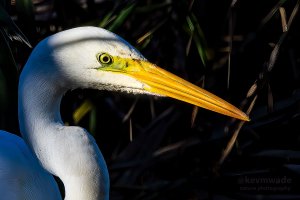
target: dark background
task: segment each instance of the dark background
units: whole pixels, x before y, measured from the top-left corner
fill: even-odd
[[[89,90],[77,90],[66,93],[61,106],[61,114],[66,124],[83,126],[95,137],[108,165],[111,181],[111,200],[128,199],[134,200],[169,199],[300,199],[300,89],[300,85],[299,1],[293,0],[259,1],[173,0],[116,1],[110,0],[29,0],[9,1],[1,0],[0,16],[0,128],[14,133],[19,134],[17,114],[17,85],[19,75],[32,49],[25,43],[30,43],[32,47],[47,36],[69,28],[88,25],[103,27],[116,33],[140,50],[143,55],[152,62],[212,92],[234,104],[249,114],[252,121],[245,123],[208,111],[168,98],[158,98]],[[79,117],[73,117],[75,112],[80,113]]]

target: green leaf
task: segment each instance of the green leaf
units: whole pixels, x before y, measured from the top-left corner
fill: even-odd
[[[90,100],[85,100],[80,106],[80,107],[75,110],[73,114],[73,119],[75,124],[78,124],[81,119],[89,112],[93,109],[94,106],[93,105]]]
[[[109,27],[108,30],[113,31],[114,31],[122,25],[127,18],[132,12],[134,9],[136,4],[132,4],[128,6],[122,10],[113,22]]]
[[[117,17],[115,16],[111,16],[113,15],[113,11],[112,11],[107,14],[106,15],[103,19],[98,25],[99,27],[103,28],[105,27],[110,23]]]
[[[193,13],[190,14],[190,15],[186,17],[186,23],[184,27],[184,30],[190,35],[193,40],[195,45],[196,45],[197,50],[203,64],[206,65],[207,59],[207,45],[205,37],[203,32],[201,28],[197,19]]]
[[[166,23],[168,19],[166,19],[164,20],[159,23],[154,27],[150,30],[146,32],[143,36],[140,37],[137,41],[138,44],[142,43],[144,40],[151,37],[155,31],[156,31]]]

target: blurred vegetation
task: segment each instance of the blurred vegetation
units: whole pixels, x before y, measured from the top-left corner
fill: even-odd
[[[0,128],[18,134],[17,101],[17,87],[19,75],[33,47],[42,39],[59,31],[78,26],[99,26],[117,33],[141,51],[146,58],[164,68],[214,93],[240,107],[250,115],[251,122],[244,123],[170,99],[144,96],[139,97],[93,90],[77,90],[67,93],[62,102],[61,113],[66,124],[83,126],[93,134],[108,164],[111,180],[111,199],[144,199],[279,199],[300,199],[300,114],[300,56],[298,0],[284,0],[255,2],[251,1],[171,0],[129,0],[125,1],[109,0],[15,0],[8,1],[0,0]],[[276,183],[269,183],[270,178],[280,180]]]

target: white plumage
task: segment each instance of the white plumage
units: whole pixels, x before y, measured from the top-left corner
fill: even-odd
[[[143,93],[156,95],[169,96],[231,116],[246,120],[248,119],[246,115],[233,106],[217,97],[167,72],[148,62],[141,54],[125,41],[116,35],[101,28],[89,27],[81,27],[58,33],[43,40],[34,49],[20,76],[19,89],[19,119],[20,129],[23,139],[19,137],[4,131],[0,131],[0,198],[12,200],[61,199],[58,187],[51,174],[58,176],[63,182],[65,189],[65,199],[72,200],[94,200],[98,199],[105,200],[109,199],[109,178],[107,168],[103,157],[93,137],[82,127],[66,126],[62,122],[60,114],[60,103],[63,96],[67,91],[77,88],[93,88],[103,90],[111,90],[135,93]],[[104,54],[104,58],[99,60],[99,55]]]

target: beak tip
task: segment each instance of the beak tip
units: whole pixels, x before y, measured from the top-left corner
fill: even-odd
[[[241,118],[240,119],[247,122],[251,121],[251,120],[247,114],[243,114]]]

